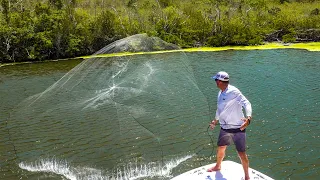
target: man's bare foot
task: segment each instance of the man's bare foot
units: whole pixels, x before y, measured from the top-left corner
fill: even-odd
[[[207,172],[219,171],[221,168],[220,166],[215,166],[213,167],[208,169]]]

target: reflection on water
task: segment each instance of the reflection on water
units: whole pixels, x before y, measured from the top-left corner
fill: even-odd
[[[75,102],[84,108],[101,106],[116,93],[121,93],[115,111],[105,108],[106,114],[112,114],[123,120],[121,132],[135,135],[134,128],[142,125],[136,122],[146,123],[149,130],[153,124],[141,117],[147,107],[130,104],[131,97],[125,95],[128,90],[114,91],[120,87],[134,87],[130,90],[135,96],[134,102],[155,104],[160,103],[160,107],[165,109],[160,110],[154,106],[154,115],[152,119],[166,119],[166,122],[151,132],[140,130],[145,136],[134,136],[124,144],[144,138],[151,141],[144,141],[136,146],[148,149],[149,142],[156,144],[160,142],[167,142],[146,157],[154,160],[133,158],[131,164],[127,164],[126,158],[122,158],[122,153],[129,153],[130,157],[144,157],[144,155],[132,154],[132,147],[117,145],[122,150],[110,149],[105,144],[118,144],[112,139],[118,139],[111,132],[117,133],[119,129],[107,129],[105,124],[97,119],[104,119],[103,115],[98,113],[80,114],[72,115],[78,117],[77,121],[65,122],[61,119],[68,119],[70,115],[61,113],[60,121],[48,121],[46,125],[51,128],[43,132],[43,121],[39,120],[32,123],[24,121],[19,127],[19,131],[9,139],[6,128],[1,129],[1,156],[8,161],[1,161],[2,172],[1,177],[8,178],[16,177],[61,179],[59,174],[71,179],[93,177],[102,179],[113,176],[126,177],[161,178],[168,179],[172,176],[198,166],[214,162],[214,157],[209,158],[210,153],[214,155],[217,132],[206,132],[208,122],[212,118],[218,89],[209,77],[221,69],[230,73],[231,83],[239,88],[252,103],[254,119],[248,130],[248,153],[252,167],[276,179],[298,179],[302,178],[315,179],[319,174],[319,159],[317,151],[319,147],[319,99],[320,95],[318,70],[320,65],[318,52],[309,52],[302,50],[267,50],[265,51],[234,51],[189,53],[185,55],[190,62],[191,71],[179,72],[182,68],[180,63],[171,63],[173,54],[152,55],[137,57],[131,67],[132,71],[112,71],[111,76],[116,77],[118,72],[125,77],[129,77],[127,86],[120,81],[115,81],[113,86],[92,88],[97,86],[85,86],[86,90],[92,94],[91,98],[75,98]],[[0,97],[5,102],[1,104],[2,117],[8,120],[9,112],[18,102],[29,96],[43,91],[64,75],[74,64],[62,71],[45,71],[47,64],[33,64],[25,66],[1,67]],[[161,97],[170,97],[177,100],[169,107],[164,106],[169,99],[160,98],[151,94],[147,96],[150,100],[140,99],[139,93],[143,88],[136,84],[142,85],[148,80],[152,80],[148,92],[154,92]],[[187,142],[198,155],[188,156],[175,156],[176,152],[186,148],[183,143],[179,146],[174,142]],[[191,118],[184,124],[167,125],[178,119],[177,114],[186,114],[184,118],[192,117],[187,113],[200,114],[199,118]],[[234,147],[229,147],[226,159],[239,162]],[[163,59],[152,63],[162,64],[167,57],[166,64],[173,67],[150,66],[150,59]],[[199,100],[188,93],[195,94],[195,90],[187,88],[195,86],[200,89]],[[38,66],[45,73],[28,73],[33,66]],[[47,135],[40,140],[38,135],[32,134],[30,130],[35,130]],[[150,79],[150,72],[164,72]],[[55,155],[41,158],[36,155],[50,153]],[[95,84],[101,84],[104,77],[100,75]],[[139,59],[147,61],[139,68]],[[16,76],[21,68],[25,69],[23,74]],[[62,106],[58,106],[52,110],[56,110],[60,107],[66,108],[69,104]],[[56,62],[52,64],[65,65],[65,62]],[[184,83],[193,83],[197,83],[187,87]],[[153,137],[151,133],[158,134],[158,139]],[[43,174],[39,172],[50,172],[54,175]],[[55,129],[55,134],[45,134]],[[125,112],[130,112],[128,116],[121,116]],[[126,121],[129,117],[138,121]],[[13,154],[16,147],[18,158]],[[179,133],[183,134],[184,139],[180,139]],[[17,124],[9,124],[11,129]],[[46,118],[56,119],[43,114]],[[197,128],[186,127],[190,124]],[[104,67],[99,64],[96,69]],[[12,145],[12,141],[20,143]],[[31,142],[32,147],[26,147]],[[41,129],[27,129],[31,127]],[[99,130],[93,133],[92,129]],[[92,132],[90,135],[83,132]],[[112,166],[119,167],[113,170]],[[1,122],[3,128],[6,124]],[[31,116],[30,121],[35,119]],[[71,85],[76,87],[77,83]],[[83,121],[78,120],[84,117]],[[209,134],[213,139],[212,143]],[[165,85],[160,83],[170,83]]]

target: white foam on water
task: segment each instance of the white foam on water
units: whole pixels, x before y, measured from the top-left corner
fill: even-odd
[[[189,159],[195,155],[188,155],[180,158],[176,158],[164,163],[164,165],[160,165],[159,163],[151,163],[139,165],[136,163],[129,163],[126,167],[118,168],[112,172],[106,170],[106,171],[101,170],[89,167],[72,167],[72,165],[66,161],[54,159],[42,159],[31,163],[21,162],[19,165],[20,168],[28,171],[33,172],[51,173],[63,176],[68,179],[73,180],[83,180],[87,179],[94,180],[134,180],[142,178],[151,177],[164,177],[171,178],[171,171],[181,163]]]
[[[71,180],[75,180],[77,179],[76,175],[72,172],[72,168],[71,167],[66,161],[62,161],[55,159],[42,159],[32,163],[27,163],[23,162],[19,163],[19,167],[22,169],[32,172],[48,172],[60,175],[62,175],[67,178]]]

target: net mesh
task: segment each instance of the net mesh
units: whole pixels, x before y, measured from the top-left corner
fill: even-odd
[[[160,164],[167,160],[182,155],[192,154],[201,152],[208,140],[205,133],[208,122],[208,104],[205,97],[198,87],[192,69],[186,55],[181,52],[109,57],[98,56],[98,55],[119,52],[132,52],[177,49],[177,47],[155,38],[144,35],[135,35],[112,43],[96,53],[90,58],[83,61],[42,93],[33,96],[24,101],[12,112],[8,127],[19,159],[23,162],[33,162],[41,158],[53,157],[76,163],[85,163],[89,162],[93,165],[113,168],[131,162],[142,164],[153,162]]]

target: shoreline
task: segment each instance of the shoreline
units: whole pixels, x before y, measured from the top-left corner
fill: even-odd
[[[320,42],[300,43],[291,43],[271,42],[266,42],[266,43],[262,45],[250,46],[234,46],[212,47],[198,47],[182,49],[174,50],[155,51],[149,52],[124,52],[120,53],[104,54],[97,55],[83,56],[80,58],[87,59],[97,57],[105,57],[126,56],[132,55],[153,54],[167,53],[174,52],[197,52],[216,51],[237,50],[260,50],[281,49],[304,49],[310,51],[320,51]]]
[[[153,51],[151,52],[130,52],[114,53],[110,54],[92,55],[78,57],[65,59],[48,60],[40,61],[28,61],[22,62],[4,63],[0,63],[0,68],[5,66],[14,65],[28,64],[35,63],[52,62],[56,61],[73,60],[82,60],[91,58],[96,57],[104,57],[125,56],[132,55],[153,54],[165,53],[176,52],[195,52],[216,51],[237,50],[260,50],[281,49],[304,49],[310,51],[320,51],[320,42],[298,43],[292,43],[270,42],[266,42],[266,43],[262,45],[250,46],[234,46],[212,47],[198,47],[190,48],[175,50]]]
[[[0,63],[0,68],[6,66],[19,65],[28,64],[39,63],[52,62],[61,61],[76,60],[82,60],[85,58],[77,57],[75,58],[59,59],[51,60],[35,61],[26,61],[20,62],[4,63]]]
[[[199,47],[204,51],[214,51],[233,50],[261,50],[280,49],[304,49],[310,51],[320,51],[320,42],[300,43],[290,43],[272,42],[266,42],[266,43],[262,45],[250,46],[234,46],[214,47]],[[190,48],[191,51],[196,51],[197,48]]]

